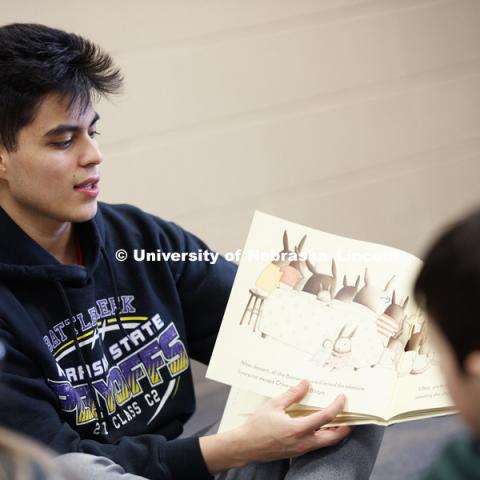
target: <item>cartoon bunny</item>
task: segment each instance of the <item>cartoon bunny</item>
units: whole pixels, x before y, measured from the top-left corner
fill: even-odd
[[[347,275],[344,275],[343,280],[343,286],[338,292],[335,296],[335,299],[348,303],[352,301],[356,294],[358,290],[360,280],[360,276],[359,274],[353,286],[348,285]]]
[[[395,277],[395,274],[391,278],[386,284],[382,292],[379,288],[372,284],[368,272],[368,268],[365,268],[364,279],[365,284],[358,292],[353,298],[353,302],[361,304],[365,306],[374,312],[374,313],[379,314],[379,310],[380,300],[383,294],[387,293],[389,288]]]
[[[404,348],[400,337],[403,333],[405,321],[407,317],[406,311],[405,310],[409,300],[408,295],[404,300],[397,304],[396,301],[396,293],[394,289],[392,296],[391,303],[385,310],[383,314],[378,317],[377,322],[377,330],[380,335],[386,339],[386,343],[384,343],[384,348],[376,365],[381,364],[384,356],[387,351],[391,352],[391,357],[394,365],[397,365]]]
[[[278,256],[278,260],[276,260],[272,261],[273,264],[278,266],[280,268],[288,265],[290,261],[289,256],[294,253],[290,250],[289,246],[288,235],[286,230],[284,230],[282,241],[283,241],[283,249],[279,252]]]
[[[409,300],[408,296],[398,304],[396,302],[396,293],[394,289],[392,296],[391,302],[382,315],[377,320],[377,325],[378,333],[390,339],[399,337],[403,330],[403,326],[406,319],[407,315],[405,310]]]
[[[308,268],[312,274],[305,284],[303,291],[310,293],[317,296],[323,292],[329,292],[330,300],[335,295],[337,279],[337,273],[335,261],[333,258],[332,261],[331,268],[332,276],[318,272],[317,268],[307,259],[306,262]]]
[[[423,321],[420,331],[413,333],[410,338],[405,347],[405,357],[409,357],[408,363],[411,365],[410,374],[415,375],[425,372],[435,358],[428,345],[428,334],[427,321]]]
[[[351,345],[351,341],[358,327],[352,328],[345,324],[340,331],[331,348],[331,352],[329,357],[325,362],[324,367],[331,367],[331,371],[342,368],[349,365],[349,358],[352,351]],[[332,342],[330,339],[326,339],[323,343],[323,348],[330,348]]]
[[[301,264],[304,260],[300,260],[303,247],[306,240],[306,235],[304,235],[297,246],[294,247],[295,253],[295,260],[290,261],[288,265],[281,267],[282,275],[280,282],[288,287],[293,288],[297,283],[303,279],[304,275],[301,269]]]
[[[404,322],[402,331],[398,339],[401,343],[404,350],[408,341],[414,332],[415,326],[418,321],[422,316],[420,308],[417,308],[416,312],[412,314],[408,315]]]
[[[405,352],[409,352],[412,351],[418,353],[422,353],[419,351],[424,350],[424,345],[426,341],[427,333],[427,323],[428,322],[424,321],[421,326],[420,331],[412,334],[405,347]]]
[[[299,260],[298,263],[298,267],[303,277],[295,284],[294,289],[294,290],[299,292],[303,291],[303,289],[310,276],[310,272],[306,264],[306,260]]]
[[[255,283],[255,285],[261,294],[268,295],[274,291],[279,286],[283,273],[280,268],[289,265],[290,259],[287,257],[292,253],[289,248],[287,231],[284,229],[283,238],[283,249],[279,252],[277,260],[273,260],[270,264],[268,264],[260,274]]]

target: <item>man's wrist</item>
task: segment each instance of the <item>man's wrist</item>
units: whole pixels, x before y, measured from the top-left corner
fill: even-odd
[[[247,439],[241,428],[217,434],[203,437],[199,439],[201,451],[206,465],[211,474],[215,474],[228,469],[242,466],[249,463],[247,443]]]

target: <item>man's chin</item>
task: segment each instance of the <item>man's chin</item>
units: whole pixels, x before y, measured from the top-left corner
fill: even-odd
[[[80,210],[73,215],[69,220],[73,223],[81,223],[86,222],[94,218],[97,212],[98,207],[97,202],[93,202],[95,203],[91,205],[87,208]]]

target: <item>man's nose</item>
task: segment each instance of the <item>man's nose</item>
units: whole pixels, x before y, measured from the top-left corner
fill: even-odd
[[[87,138],[84,140],[81,154],[80,163],[84,166],[92,164],[99,164],[103,161],[103,157],[98,144],[95,139],[87,135]]]

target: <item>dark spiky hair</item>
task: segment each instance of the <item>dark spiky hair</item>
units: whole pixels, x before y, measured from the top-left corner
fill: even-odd
[[[415,291],[417,302],[423,305],[447,340],[455,353],[459,366],[463,370],[464,361],[471,352],[480,350],[480,309],[479,305],[480,293],[480,210],[476,210],[465,216],[448,227],[437,240],[433,243],[425,257],[425,262],[416,280]]]
[[[38,24],[24,24],[16,23],[0,27],[0,144],[10,151],[16,148],[18,132],[22,128],[33,122],[40,102],[48,94],[56,93],[69,100],[69,109],[73,106],[79,107],[80,111],[85,111],[93,97],[105,96],[120,92],[123,80],[120,70],[115,66],[111,57],[92,42],[78,35]]]

